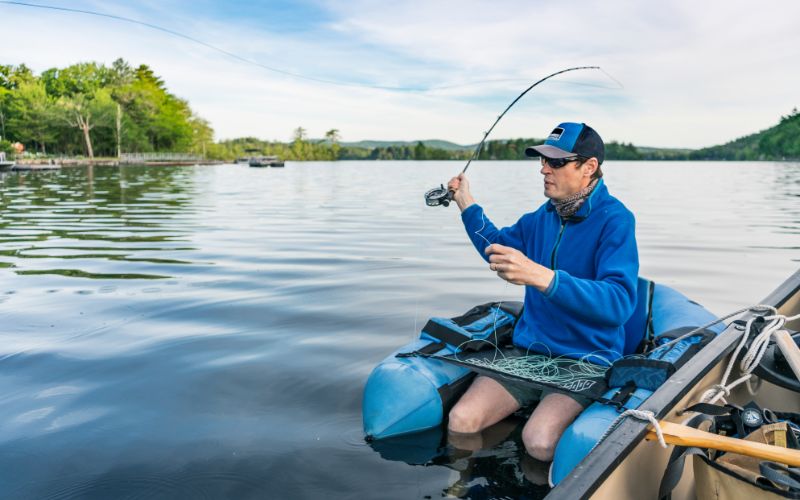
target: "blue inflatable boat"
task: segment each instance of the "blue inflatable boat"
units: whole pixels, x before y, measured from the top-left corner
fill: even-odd
[[[432,318],[423,328],[419,339],[401,348],[387,357],[373,370],[365,386],[362,414],[365,434],[369,440],[377,440],[419,432],[442,425],[450,408],[467,387],[478,369],[463,360],[484,355],[481,349],[488,346],[492,351],[509,341],[515,323],[521,312],[521,302],[485,303],[456,318]],[[551,478],[555,485],[572,470],[595,445],[624,408],[637,408],[676,368],[725,326],[717,325],[663,349],[658,346],[716,319],[709,311],[672,288],[639,278],[636,310],[625,326],[625,355],[640,353],[648,346],[647,355],[634,359],[628,356],[614,363],[594,389],[603,388],[591,398],[600,401],[616,401],[616,406],[597,402],[589,406],[564,433],[556,449]]]

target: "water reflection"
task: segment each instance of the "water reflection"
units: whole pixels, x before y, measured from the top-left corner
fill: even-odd
[[[549,464],[532,458],[525,452],[521,434],[526,418],[514,416],[488,428],[479,434],[466,436],[448,435],[439,428],[418,433],[370,442],[370,446],[386,460],[399,461],[414,466],[441,466],[454,471],[451,480],[440,496],[447,498],[483,499],[496,498],[516,498],[525,499],[542,498],[549,490],[548,482]]]
[[[184,244],[192,231],[185,218],[193,213],[194,177],[188,169],[152,168],[128,166],[119,168],[101,167],[68,168],[56,173],[21,173],[3,177],[0,201],[0,257],[6,257],[0,264],[4,267],[14,267],[19,275],[55,274],[60,276],[99,279],[163,279],[171,277],[167,274],[136,272],[136,263],[163,264],[190,264],[189,260],[159,257],[157,253],[193,250]],[[115,266],[115,272],[99,272],[96,265],[104,260],[135,264],[122,267]],[[59,261],[80,261],[80,268],[61,268]],[[33,270],[30,259],[42,259]]]

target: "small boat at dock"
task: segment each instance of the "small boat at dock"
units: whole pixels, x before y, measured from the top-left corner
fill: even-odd
[[[0,172],[12,170],[13,166],[14,167],[15,163],[10,161],[0,161]]]
[[[284,161],[279,159],[277,156],[254,156],[249,158],[249,167],[284,167]]]

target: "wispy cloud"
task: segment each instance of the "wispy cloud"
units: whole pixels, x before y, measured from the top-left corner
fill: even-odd
[[[798,70],[794,67],[800,53],[800,34],[794,24],[800,17],[800,2],[780,0],[759,6],[740,0],[714,0],[700,4],[686,0],[656,3],[619,0],[559,3],[522,1],[472,2],[408,0],[391,4],[364,0],[304,2],[276,1],[261,3],[203,1],[195,2],[59,2],[58,6],[93,10],[137,19],[184,33],[258,63],[312,78],[371,85],[405,87],[405,92],[322,84],[283,75],[237,61],[190,41],[147,28],[115,20],[0,4],[4,37],[15,45],[2,53],[2,63],[26,63],[38,70],[91,59],[109,63],[118,57],[152,66],[175,93],[189,100],[198,113],[210,120],[220,138],[247,135],[284,140],[301,124],[315,137],[337,127],[346,140],[440,138],[474,144],[501,110],[528,84],[551,72],[573,65],[598,64],[625,85],[620,89],[602,73],[577,73],[546,83],[519,104],[496,129],[494,137],[543,136],[558,120],[587,120],[607,138],[647,145],[696,147],[719,143],[770,126],[797,104]],[[454,86],[425,93],[413,89]]]

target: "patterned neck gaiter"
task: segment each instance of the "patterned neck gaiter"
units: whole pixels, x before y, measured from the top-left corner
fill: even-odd
[[[554,207],[560,217],[567,218],[575,214],[592,192],[598,183],[599,179],[593,179],[587,187],[576,193],[562,200],[558,200],[551,199],[550,202]]]

